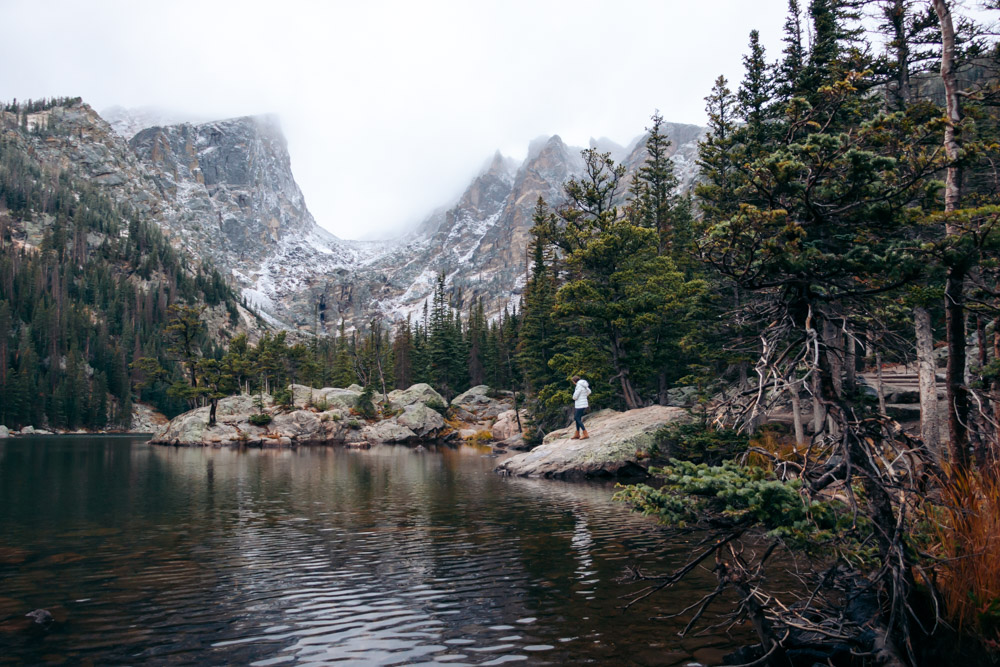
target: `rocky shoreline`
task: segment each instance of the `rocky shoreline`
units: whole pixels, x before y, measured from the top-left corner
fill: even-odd
[[[147,435],[155,432],[163,427],[168,421],[167,417],[160,413],[150,406],[142,403],[132,403],[132,415],[129,428],[125,429],[113,428],[96,430],[88,429],[78,429],[74,430],[62,429],[53,429],[28,425],[20,429],[11,430],[6,425],[0,425],[0,439],[25,436],[74,435]]]
[[[571,438],[576,429],[572,426],[552,432],[545,436],[543,443],[527,452],[512,456],[499,464],[495,471],[506,475],[560,479],[640,479],[648,476],[648,451],[657,440],[658,432],[670,423],[691,420],[689,412],[683,408],[654,405],[644,408],[622,412],[602,410],[586,416],[584,421],[590,436],[586,441]]]
[[[218,401],[215,424],[209,425],[210,408],[206,406],[181,414],[153,434],[151,444],[175,446],[274,448],[320,445],[367,447],[382,443],[418,445],[435,442],[462,441],[492,445],[495,453],[526,449],[501,461],[495,470],[504,475],[564,479],[631,479],[647,477],[647,452],[655,442],[659,431],[669,423],[690,419],[684,408],[655,406],[624,412],[602,410],[585,417],[591,436],[588,440],[572,440],[573,428],[569,427],[548,433],[542,444],[532,448],[524,443],[522,428],[528,416],[524,410],[515,413],[513,393],[494,390],[484,385],[471,388],[448,403],[431,386],[421,383],[407,389],[371,395],[371,407],[365,410],[361,386],[355,385],[345,388],[314,388],[294,384],[287,387],[292,399],[279,406],[269,394],[231,396]]]
[[[346,388],[314,388],[295,384],[288,386],[292,400],[286,405],[278,405],[272,396],[265,394],[232,396],[219,400],[216,411],[216,424],[209,425],[210,408],[206,406],[181,414],[154,433],[151,443],[160,445],[230,447],[288,447],[317,444],[333,444],[360,447],[383,443],[414,444],[455,439],[504,440],[513,435],[511,425],[516,422],[511,392],[495,392],[484,385],[473,388],[455,398],[449,405],[437,391],[425,383],[418,383],[407,389],[372,395],[367,419],[362,401],[363,391],[357,384]]]

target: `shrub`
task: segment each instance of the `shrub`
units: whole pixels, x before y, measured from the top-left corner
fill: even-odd
[[[442,401],[433,397],[432,399],[426,402],[426,406],[438,412],[443,416],[445,416],[448,410],[448,406]]]
[[[488,443],[494,440],[492,432],[487,430],[479,430],[467,440],[472,444],[480,445]]]
[[[289,388],[285,388],[276,391],[273,393],[273,397],[276,403],[285,408],[292,407],[294,400],[294,394]]]
[[[271,423],[272,419],[271,415],[264,413],[254,413],[249,416],[249,422],[256,426],[265,426]]]
[[[348,427],[356,430],[361,428],[362,423],[356,419],[352,419],[347,422]]]
[[[663,456],[678,460],[717,465],[746,451],[749,441],[749,436],[727,429],[713,429],[696,423],[694,424],[670,424],[657,432],[654,444],[650,448],[648,453],[653,456]]]
[[[613,499],[628,503],[643,513],[656,516],[665,524],[679,528],[701,525],[707,521],[715,525],[756,525],[764,529],[768,536],[778,538],[793,546],[809,552],[819,552],[830,547],[835,537],[841,541],[839,555],[845,558],[873,558],[876,547],[866,541],[859,541],[858,527],[867,527],[867,521],[861,516],[856,517],[847,504],[838,499],[812,500],[800,494],[801,480],[782,481],[773,472],[754,466],[744,466],[729,460],[717,466],[673,460],[670,466],[662,469],[649,468],[662,484],[659,488],[641,484],[620,487]]]
[[[320,412],[324,412],[330,409],[330,402],[323,398],[311,400],[310,399],[309,406]]]
[[[357,398],[355,404],[355,412],[360,416],[366,419],[375,419],[377,416],[377,410],[372,400],[374,390],[370,387],[366,387],[362,393]]]
[[[994,651],[1000,648],[1000,539],[1000,481],[995,471],[977,472],[953,474],[943,485],[940,502],[925,508],[924,532],[919,537],[937,565],[935,581],[944,604],[946,617],[957,628],[974,635]]]

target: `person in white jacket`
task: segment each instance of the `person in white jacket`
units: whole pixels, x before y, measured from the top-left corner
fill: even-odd
[[[571,439],[585,439],[590,438],[583,423],[582,418],[589,406],[588,396],[591,392],[588,382],[578,376],[573,376],[571,380],[575,385],[573,396],[574,406],[574,417],[576,428],[576,432]]]

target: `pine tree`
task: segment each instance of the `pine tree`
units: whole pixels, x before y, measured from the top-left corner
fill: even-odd
[[[522,327],[517,352],[517,361],[529,390],[537,394],[542,387],[558,381],[548,363],[555,353],[558,336],[558,329],[553,319],[556,300],[557,281],[551,266],[553,259],[548,249],[547,231],[552,225],[552,216],[543,199],[539,196],[534,210],[530,249],[533,261],[530,275],[525,288],[522,312]]]
[[[746,132],[758,144],[767,141],[768,121],[771,115],[769,106],[774,95],[774,87],[772,71],[767,62],[764,47],[761,45],[757,29],[750,32],[749,52],[743,59],[745,74],[737,93],[737,106],[738,112],[746,127]]]
[[[785,22],[783,41],[785,45],[782,54],[782,58],[776,69],[776,92],[779,100],[785,103],[800,92],[802,84],[801,80],[805,63],[806,53],[802,33],[802,14],[798,0],[788,0],[788,15]]]

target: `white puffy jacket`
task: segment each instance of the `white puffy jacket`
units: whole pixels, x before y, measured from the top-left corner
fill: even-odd
[[[589,407],[588,397],[591,392],[588,382],[581,378],[576,384],[573,395],[574,405],[575,408],[585,408]]]

